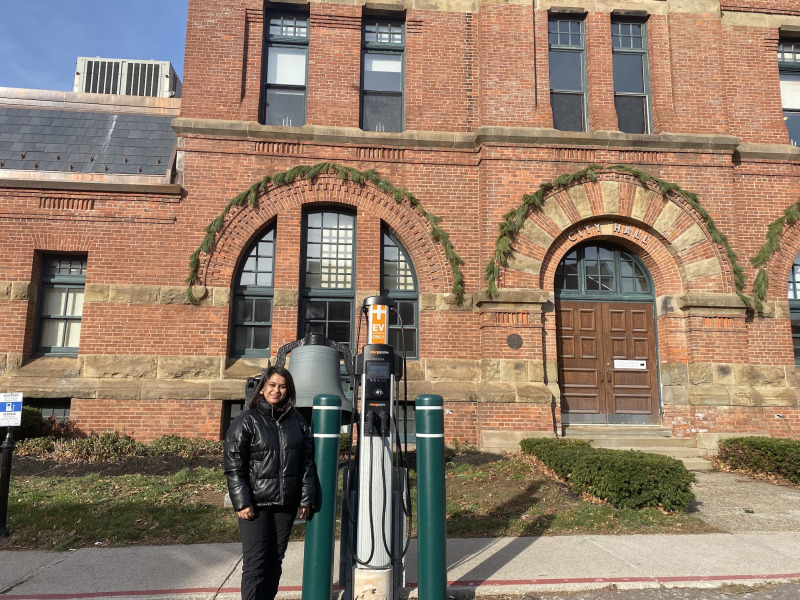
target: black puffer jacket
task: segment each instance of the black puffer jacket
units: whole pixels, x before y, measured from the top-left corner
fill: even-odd
[[[224,468],[230,496],[234,509],[238,511],[250,506],[287,505],[314,507],[316,473],[313,436],[303,417],[295,410],[290,408],[284,412],[272,411],[272,406],[262,400],[256,408],[246,410],[233,421],[226,435],[224,455]]]

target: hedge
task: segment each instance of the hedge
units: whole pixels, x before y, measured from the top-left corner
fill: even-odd
[[[523,451],[534,455],[563,479],[567,481],[578,494],[587,493],[604,500],[616,507],[636,509],[651,507],[658,507],[668,511],[686,511],[694,498],[691,488],[695,478],[680,461],[669,457],[637,451],[598,449],[593,448],[585,441],[548,438],[529,438],[519,442]]]
[[[725,465],[733,469],[767,473],[779,475],[796,484],[800,483],[800,441],[762,437],[741,437],[724,439],[719,442],[718,459]]]

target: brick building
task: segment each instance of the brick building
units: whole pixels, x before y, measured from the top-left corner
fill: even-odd
[[[264,3],[260,0],[190,0],[182,99],[148,101],[149,120],[173,112],[174,152],[161,157],[161,175],[101,170],[95,163],[78,176],[57,166],[6,165],[25,151],[0,137],[0,247],[0,387],[47,406],[70,404],[70,417],[86,430],[120,429],[144,440],[168,433],[216,437],[243,396],[243,379],[265,365],[279,347],[315,330],[352,345],[362,298],[383,293],[395,298],[406,328],[393,331],[396,348],[403,338],[408,360],[409,396],[436,392],[446,399],[446,439],[487,447],[528,435],[561,434],[568,423],[663,425],[679,437],[718,433],[765,433],[785,437],[800,429],[793,299],[800,299],[800,203],[800,9],[790,0],[691,0],[476,2]],[[34,119],[44,100],[4,100]],[[100,110],[80,94],[83,111]]]

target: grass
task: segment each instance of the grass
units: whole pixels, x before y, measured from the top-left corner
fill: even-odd
[[[8,515],[9,537],[0,540],[0,549],[25,548],[60,550],[97,545],[112,546],[237,542],[239,537],[235,515],[231,507],[222,507],[226,481],[220,468],[196,467],[168,475],[108,475],[93,473],[76,476],[49,476],[47,472],[38,475],[12,476]],[[543,474],[530,458],[521,454],[503,457],[468,452],[455,458],[446,465],[446,491],[447,532],[449,537],[478,537],[624,533],[702,533],[714,530],[698,519],[687,514],[667,514],[654,510],[621,510],[577,497],[568,488]],[[304,530],[297,526],[292,539],[302,539]],[[415,490],[415,472],[411,471],[412,497]]]

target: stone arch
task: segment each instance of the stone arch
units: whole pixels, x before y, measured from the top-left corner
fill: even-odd
[[[323,205],[346,207],[369,213],[387,224],[399,238],[410,255],[417,271],[420,292],[444,293],[450,291],[453,283],[453,276],[443,252],[432,240],[428,230],[428,223],[416,210],[404,203],[399,202],[370,183],[359,185],[348,179],[343,181],[334,174],[321,174],[313,179],[298,179],[289,184],[276,187],[270,184],[254,206],[245,205],[231,207],[211,252],[200,256],[198,280],[205,287],[227,287],[231,285],[240,256],[256,236],[283,211],[304,206]]]
[[[596,173],[596,181],[582,181],[554,190],[546,196],[541,207],[530,212],[519,234],[513,242],[508,265],[502,272],[502,287],[552,290],[554,272],[563,255],[574,245],[591,237],[616,243],[631,250],[641,258],[653,277],[657,295],[697,292],[702,293],[736,293],[733,266],[725,250],[713,241],[702,216],[682,195],[675,193],[664,194],[653,181],[644,186],[637,177],[627,172],[603,171]]]

